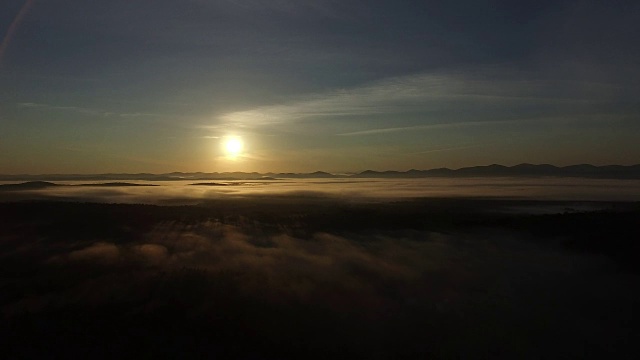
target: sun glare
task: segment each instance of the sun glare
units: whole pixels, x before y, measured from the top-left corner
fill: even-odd
[[[233,137],[235,138],[230,138],[226,140],[224,144],[224,148],[228,156],[232,157],[236,157],[241,154],[243,148],[243,144],[242,139],[238,138]]]

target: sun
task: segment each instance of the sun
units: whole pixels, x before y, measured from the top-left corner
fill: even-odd
[[[236,157],[241,154],[241,153],[243,149],[244,145],[241,139],[236,137],[234,137],[227,139],[224,143],[224,147],[225,151],[229,157]]]

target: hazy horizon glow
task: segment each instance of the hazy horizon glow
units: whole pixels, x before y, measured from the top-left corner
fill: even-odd
[[[430,169],[493,164],[548,163],[560,166],[583,163],[631,165],[640,160],[640,106],[636,97],[640,90],[640,25],[640,4],[634,1],[600,2],[551,1],[491,2],[465,0],[450,2],[362,1],[358,0],[250,1],[159,0],[154,2],[115,0],[106,2],[6,0],[0,6],[0,151],[0,173],[213,172],[235,171],[290,172]],[[226,146],[230,134],[242,140],[242,145]]]

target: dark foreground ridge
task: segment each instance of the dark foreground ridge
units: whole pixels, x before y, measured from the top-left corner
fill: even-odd
[[[50,181],[83,180],[137,180],[160,181],[191,180],[275,180],[285,178],[301,179],[306,178],[417,178],[442,177],[567,177],[609,179],[640,179],[640,164],[631,166],[615,165],[597,166],[586,164],[574,165],[562,167],[546,164],[521,164],[509,167],[501,165],[494,164],[486,166],[478,166],[456,169],[442,168],[426,170],[390,171],[378,171],[368,170],[354,174],[335,174],[319,171],[311,173],[271,173],[243,172],[205,173],[201,172],[189,173],[177,172],[162,174],[139,173],[135,174],[54,174],[32,175],[25,174],[15,175],[0,175],[0,181],[39,181],[46,180]]]
[[[51,202],[0,203],[0,340],[5,358],[131,358],[320,359],[477,358],[507,359],[520,358],[633,358],[637,334],[638,272],[640,205],[636,203],[587,204],[602,210],[582,212],[571,209],[575,204],[528,201],[453,199],[424,199],[368,204],[325,198],[282,197],[217,200],[195,206],[170,206]],[[541,215],[507,213],[501,209],[544,206],[567,206],[564,213]]]

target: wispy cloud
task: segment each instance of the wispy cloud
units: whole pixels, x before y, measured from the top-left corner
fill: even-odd
[[[351,136],[370,135],[386,133],[409,131],[422,130],[442,129],[449,128],[458,128],[474,126],[482,126],[503,124],[517,122],[516,120],[508,120],[504,121],[488,121],[468,122],[446,123],[427,125],[422,125],[402,127],[386,128],[381,128],[337,134],[339,136]]]
[[[62,106],[39,103],[26,102],[17,104],[22,108],[37,109],[61,111],[65,111],[96,116],[129,118],[150,117],[165,117],[168,115],[142,112],[115,112],[96,108],[73,106]]]
[[[593,83],[585,88],[584,81],[578,82],[538,79],[531,74],[484,72],[422,74],[386,79],[369,85],[300,97],[285,103],[258,107],[246,110],[227,113],[220,116],[218,126],[242,128],[253,128],[311,120],[324,121],[336,121],[344,129],[350,128],[344,126],[357,117],[383,116],[401,125],[407,116],[420,117],[419,124],[404,122],[406,126],[382,128],[365,128],[361,130],[341,132],[342,136],[362,135],[411,130],[496,124],[530,118],[532,110],[538,112],[541,117],[561,117],[573,112],[593,113],[593,108],[615,102],[610,84]],[[504,115],[494,122],[496,113]],[[469,121],[470,117],[478,120]]]
[[[62,106],[54,105],[39,103],[26,102],[24,103],[19,103],[18,106],[22,108],[37,109],[68,111],[95,115],[99,115],[106,116],[115,115],[115,113],[99,109],[83,107],[71,106]]]

